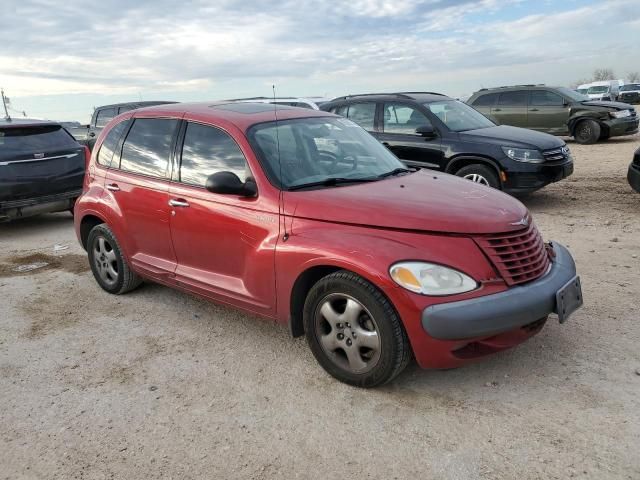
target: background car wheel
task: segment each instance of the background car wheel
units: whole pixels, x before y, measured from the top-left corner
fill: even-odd
[[[456,175],[471,181],[494,188],[499,189],[501,188],[498,178],[494,170],[487,166],[479,164],[472,164],[464,167],[457,171]]]
[[[142,283],[142,279],[132,271],[122,254],[122,251],[114,235],[110,229],[106,224],[101,224],[94,227],[90,232],[88,238],[87,247],[89,262],[94,276],[99,285],[106,291],[113,294],[123,294],[136,288]]]
[[[583,120],[576,126],[574,134],[575,139],[577,143],[582,144],[593,144],[597,142],[600,137],[601,131],[601,127],[596,121],[592,120]]]
[[[359,387],[373,387],[381,385],[393,379],[406,367],[412,356],[408,338],[400,319],[394,308],[376,287],[358,275],[347,271],[339,271],[325,277],[313,286],[305,301],[303,316],[306,336],[311,350],[317,360],[326,371],[340,381]]]

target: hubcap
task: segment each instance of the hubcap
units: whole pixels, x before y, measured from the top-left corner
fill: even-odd
[[[471,173],[473,174],[468,174],[463,177],[463,178],[483,185],[490,186],[490,185],[487,179],[483,176],[479,174]]]
[[[96,238],[93,250],[94,261],[98,274],[103,282],[112,287],[117,282],[118,276],[118,268],[116,254],[108,240],[102,236]]]
[[[380,357],[381,346],[377,326],[373,317],[363,305],[352,297],[342,294],[330,294],[320,301],[315,314],[315,322],[316,334],[322,348],[327,357],[340,367],[354,373],[365,373],[374,368]]]

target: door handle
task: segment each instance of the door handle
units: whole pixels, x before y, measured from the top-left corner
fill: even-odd
[[[498,112],[503,111],[499,108],[494,108],[493,110],[494,112]]]
[[[531,109],[528,111],[535,112],[539,111],[539,109]]]
[[[120,189],[118,185],[114,183],[110,184],[107,184],[106,186],[107,190],[114,192],[116,191],[120,191]]]
[[[189,203],[186,201],[182,199],[172,199],[168,201],[169,206],[176,207],[189,207]]]

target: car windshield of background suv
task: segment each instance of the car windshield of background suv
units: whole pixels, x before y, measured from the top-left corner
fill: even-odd
[[[622,86],[620,89],[621,92],[626,91],[636,91],[640,90],[640,84],[629,84]]]
[[[361,127],[347,118],[306,118],[264,123],[252,127],[248,133],[250,141],[258,155],[265,171],[273,183],[284,189],[294,188],[312,183],[340,179],[370,181],[393,173],[407,171],[406,167],[385,147]]]
[[[588,93],[591,94],[608,93],[610,88],[609,86],[595,86],[589,88]]]
[[[451,131],[458,132],[487,128],[496,126],[496,124],[476,110],[469,106],[461,102],[454,100],[448,100],[428,103],[424,105],[443,122]]]

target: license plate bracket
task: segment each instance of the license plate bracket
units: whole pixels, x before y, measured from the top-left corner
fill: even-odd
[[[558,316],[560,323],[563,323],[568,319],[570,315],[583,305],[583,300],[580,277],[576,276],[568,282],[556,292],[556,310],[555,312]]]

